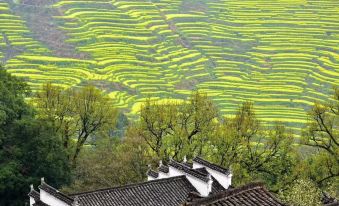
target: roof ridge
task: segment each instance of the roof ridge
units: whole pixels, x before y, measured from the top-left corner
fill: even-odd
[[[28,196],[34,198],[32,199],[36,200],[40,199],[40,193],[34,189],[32,189],[28,194]]]
[[[237,189],[230,190],[227,196],[225,196],[225,198],[234,197],[232,196],[237,195],[251,190],[258,189],[265,189],[261,186],[259,185],[255,185],[252,187],[245,187],[244,189],[240,188],[235,188]],[[227,195],[227,192],[226,193]]]
[[[230,170],[214,163],[208,161],[198,156],[196,157],[191,161],[199,163],[205,166],[210,168],[211,169],[217,170],[219,172],[223,173],[227,175],[230,174]]]
[[[44,182],[43,182],[37,187],[41,190],[43,190],[48,193],[51,193],[43,189],[43,186],[49,187],[48,188],[53,190],[58,194],[67,199],[68,199],[68,200],[73,202],[73,198],[72,198],[56,189],[53,187]]]
[[[181,179],[183,178],[187,180],[188,181],[184,174],[179,176],[177,176],[166,178],[158,179],[142,182],[125,185],[121,186],[105,188],[100,189],[91,191],[87,191],[78,193],[69,194],[69,196],[80,196],[82,195],[95,193],[107,191],[119,189],[131,188],[136,187],[141,185],[156,184],[160,182],[165,182],[169,180],[177,179]]]
[[[29,195],[34,193],[38,193],[39,195],[39,192],[34,189],[32,190],[27,194]]]
[[[168,165],[173,167],[179,170],[183,170],[184,172],[197,178],[206,182],[209,181],[208,175],[206,175],[189,167],[188,166],[174,160],[171,160],[171,161]]]

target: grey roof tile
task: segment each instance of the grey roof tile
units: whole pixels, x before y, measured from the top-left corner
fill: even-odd
[[[181,163],[177,162],[173,160],[171,160],[168,165],[173,167],[179,170],[184,171],[184,172],[193,176],[197,178],[206,182],[210,181],[209,180],[208,175],[206,175],[187,166]]]
[[[168,173],[169,171],[169,167],[164,165],[161,165],[158,170],[164,173]]]
[[[235,206],[239,205],[258,206],[282,206],[286,205],[282,203],[268,191],[265,189],[261,183],[253,183],[248,185],[234,189],[228,190],[215,194],[209,196],[204,198],[198,198],[194,200],[190,200],[190,202],[187,202],[183,205],[192,206],[198,206],[202,205],[207,206]]]
[[[153,170],[151,168],[149,171],[148,169],[147,175],[153,177],[154,178],[158,178],[159,174]]]
[[[34,190],[31,190],[28,194],[28,196],[32,197],[35,201],[36,202],[40,200],[40,195],[38,191],[37,193],[37,191],[33,189]]]
[[[196,190],[186,178],[185,176],[178,176],[176,177],[166,178],[147,182],[120,187],[100,190],[70,195],[73,199],[76,195],[78,197],[81,206],[120,206],[124,205],[135,206],[177,206],[181,204],[185,201],[187,194],[191,192],[197,192]]]
[[[215,194],[226,190],[212,175],[213,184],[212,182],[212,189],[211,194]]]
[[[36,202],[32,205],[35,206],[51,206],[47,204],[42,202],[42,200],[41,202],[40,200]]]

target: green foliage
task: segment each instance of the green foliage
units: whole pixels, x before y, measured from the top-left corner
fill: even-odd
[[[286,184],[292,181],[294,177],[293,174],[294,167],[296,163],[296,157],[294,154],[295,151],[292,145],[293,141],[293,137],[289,136],[289,135],[282,126],[277,126],[265,134],[256,134],[259,136],[249,137],[245,138],[245,142],[241,143],[239,163],[242,168],[246,170],[245,173],[253,179],[264,181],[271,190],[276,191],[280,188],[286,187]],[[236,181],[242,182],[241,173],[237,174],[235,170]]]
[[[236,130],[234,129],[230,129],[234,126],[232,126],[230,121],[222,121],[221,123],[216,126],[215,132],[211,137],[210,141],[211,145],[210,144],[211,149],[209,154],[213,162],[214,162],[227,168],[232,167],[230,166],[237,162],[239,156],[238,149],[239,149],[241,145],[240,145],[242,140],[236,134]]]
[[[17,78],[12,76],[8,73],[0,66],[0,96],[1,100],[0,109],[0,125],[7,125],[12,122],[16,119],[26,115],[32,114],[31,110],[28,106],[23,100],[29,93],[29,89],[27,84]],[[0,131],[0,136],[2,133],[3,127]]]
[[[329,181],[339,181],[339,88],[334,88],[334,94],[332,100],[325,104],[316,103],[312,109],[309,113],[309,122],[303,133],[303,139],[302,143],[307,146],[311,148],[312,153],[306,160],[310,166],[310,170],[305,171],[310,177],[320,185],[325,185]]]
[[[96,136],[103,136],[95,141],[95,146],[85,148],[80,154],[78,165],[75,169],[75,177],[71,186],[64,189],[69,192],[95,189],[142,181],[144,177],[147,163],[156,162],[160,159],[167,160],[172,157],[180,160],[186,154],[190,157],[201,155],[215,163],[231,168],[233,172],[233,182],[235,186],[253,181],[264,181],[271,191],[279,192],[282,199],[291,205],[319,205],[321,198],[321,188],[333,197],[337,196],[337,187],[338,183],[336,177],[332,176],[326,179],[327,187],[319,188],[315,181],[319,178],[334,174],[336,166],[335,157],[331,157],[329,152],[325,149],[314,152],[305,159],[300,158],[306,153],[299,145],[294,145],[295,141],[293,134],[280,123],[276,123],[274,127],[266,127],[257,119],[252,103],[244,102],[238,109],[233,117],[223,118],[218,115],[218,110],[207,96],[196,91],[188,101],[183,103],[173,102],[159,103],[148,99],[141,108],[140,120],[129,127],[126,137],[122,140],[102,138],[106,134],[103,130]],[[317,137],[336,136],[336,121],[335,116],[321,116],[329,126],[331,132],[330,134],[325,130],[325,126],[319,126],[319,122],[308,127],[305,134],[317,134]],[[329,104],[327,112],[336,112],[334,104]],[[334,143],[325,138],[322,142],[335,147]],[[321,127],[326,131],[320,131]],[[306,143],[311,144],[312,140]],[[125,151],[129,151],[128,156]]]
[[[186,155],[189,157],[202,154],[203,150],[203,144],[211,133],[215,125],[214,122],[218,116],[217,108],[213,104],[211,100],[204,94],[198,92],[194,92],[188,101],[181,104],[175,102],[159,103],[149,100],[142,106],[140,114],[140,120],[138,126],[139,135],[144,138],[146,142],[158,158],[163,159],[174,158],[179,159]]]
[[[32,183],[37,183],[41,177],[46,177],[52,183],[56,185],[67,183],[70,175],[66,156],[61,144],[56,138],[52,128],[45,122],[37,120],[34,116],[33,109],[25,103],[24,98],[28,93],[28,86],[18,78],[13,77],[0,68],[0,115],[1,113],[0,127],[0,205],[23,205],[24,201],[27,199],[25,195],[29,190],[28,186]]]
[[[332,198],[337,199],[335,200],[339,200],[339,189],[338,191],[339,186],[339,182],[338,180],[327,184],[324,188],[324,190],[325,194],[326,194]]]
[[[124,139],[100,138],[100,140],[96,142],[96,146],[83,149],[79,157],[76,168],[74,170],[75,175],[72,184],[69,186],[62,189],[66,192],[76,192],[92,190],[129,184],[130,183],[135,183],[143,181],[145,177],[147,169],[147,165],[150,161],[149,157],[146,156],[146,146],[142,139],[133,131],[128,131],[127,135]]]
[[[276,191],[281,187],[285,187],[288,182],[293,180],[294,176],[293,174],[296,157],[294,148],[292,146],[294,139],[292,135],[286,131],[285,127],[278,123],[274,128],[266,128],[261,125],[254,112],[252,103],[246,102],[239,107],[235,117],[224,119],[222,124],[219,125],[215,133],[211,139],[211,152],[209,155],[215,162],[226,167],[231,167],[234,174],[233,182],[235,185],[244,184],[250,181],[257,180],[265,181],[271,190]]]
[[[298,157],[292,145],[294,138],[281,124],[277,124],[274,128],[266,128],[261,125],[254,112],[252,103],[246,102],[241,105],[233,118],[228,118],[220,119],[218,115],[217,109],[206,95],[197,92],[194,93],[189,101],[183,104],[158,104],[155,102],[147,101],[141,110],[141,117],[137,129],[139,134],[145,141],[149,148],[157,158],[166,160],[170,157],[180,159],[185,155],[192,157],[198,155],[202,155],[216,163],[227,167],[231,167],[234,171],[234,183],[237,185],[247,183],[248,181],[259,180],[265,181],[271,190],[278,191],[279,188],[284,187],[293,180],[294,176],[293,171]]]
[[[222,122],[218,127],[213,135],[211,145],[214,152],[212,156],[222,165],[229,167],[234,163],[238,162],[238,158],[240,158],[241,152],[238,151],[248,148],[249,150],[254,142],[253,138],[257,137],[257,133],[259,133],[259,122],[256,118],[254,112],[252,103],[246,102],[239,107],[237,112],[234,118],[225,118]],[[247,146],[243,145],[244,142]]]
[[[280,195],[281,200],[291,206],[321,206],[322,204],[320,200],[321,200],[321,192],[313,182],[309,180],[299,179],[287,190],[283,192],[280,192],[279,197]]]
[[[112,107],[110,99],[101,91],[93,86],[87,86],[79,89],[75,88],[67,89],[65,90],[59,87],[49,84],[45,84],[41,92],[37,93],[36,103],[41,114],[39,118],[51,122],[57,133],[63,143],[64,147],[68,152],[69,158],[73,165],[75,166],[77,158],[83,146],[90,141],[94,140],[96,136],[99,132],[104,130],[108,132],[115,127],[115,121],[118,115],[117,110],[113,107]]]

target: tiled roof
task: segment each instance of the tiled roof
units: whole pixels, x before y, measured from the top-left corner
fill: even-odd
[[[193,168],[193,164],[188,162],[183,162],[182,164],[186,165],[188,167]]]
[[[159,174],[153,170],[151,168],[149,171],[148,169],[147,175],[153,177],[154,178],[158,178]]]
[[[72,197],[78,197],[81,206],[120,206],[124,205],[135,206],[177,206],[185,202],[187,194],[191,192],[198,192],[190,183],[184,175],[175,177],[160,179],[137,184],[114,188],[94,191],[89,192],[70,195]]]
[[[43,190],[53,196],[60,200],[61,200],[68,204],[72,204],[73,203],[73,199],[60,192],[54,188],[50,186],[44,182],[43,181],[39,187],[40,190]]]
[[[169,168],[167,166],[163,165],[161,165],[158,170],[164,173],[168,173],[169,172]]]
[[[193,160],[193,161],[203,165],[217,171],[222,173],[228,175],[230,174],[230,170],[228,169],[226,169],[215,164],[209,162],[199,157],[195,157]]]
[[[51,206],[47,204],[46,204],[39,200],[39,201],[36,202],[32,205],[35,206]]]
[[[37,190],[32,189],[29,193],[28,196],[32,197],[35,201],[36,202],[40,200],[40,196],[39,192],[35,191]]]
[[[207,197],[194,200],[190,202],[185,203],[184,205],[191,206],[233,206],[239,205],[258,206],[284,206],[284,204],[282,203],[263,187],[263,185],[259,183],[253,183],[248,185],[234,189],[221,192],[217,194],[211,195]]]
[[[171,166],[179,170],[184,171],[184,172],[193,176],[197,178],[206,182],[210,181],[209,180],[208,175],[204,175],[204,174],[193,169],[192,169],[185,165],[180,163],[173,160],[171,160],[169,164]]]
[[[214,194],[220,192],[225,191],[225,188],[212,176],[211,175],[213,183],[212,184],[212,189],[211,194]],[[207,168],[198,168],[194,170],[204,175],[208,175],[209,174],[207,170],[205,169]]]
[[[199,168],[195,169],[194,170],[204,175],[208,175],[209,173],[204,166],[203,168]]]
[[[213,184],[212,182],[212,189],[211,194],[215,194],[226,190],[212,175]]]

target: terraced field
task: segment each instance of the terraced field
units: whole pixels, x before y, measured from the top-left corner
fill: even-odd
[[[38,89],[41,83],[51,81],[63,86],[79,86],[90,83],[104,89],[112,98],[116,106],[135,112],[142,101],[149,96],[159,99],[185,99],[192,89],[199,89],[208,93],[224,114],[230,114],[240,102],[247,100],[255,101],[258,116],[266,123],[271,124],[276,121],[284,122],[294,129],[299,129],[306,121],[305,110],[316,101],[327,101],[332,87],[339,84],[339,4],[337,0],[241,0],[59,0],[55,0],[48,4],[43,1],[25,0],[13,2],[12,0],[0,1],[0,57],[12,73],[28,78],[34,89]],[[57,37],[51,34],[58,32]],[[40,19],[48,19],[47,23]]]

